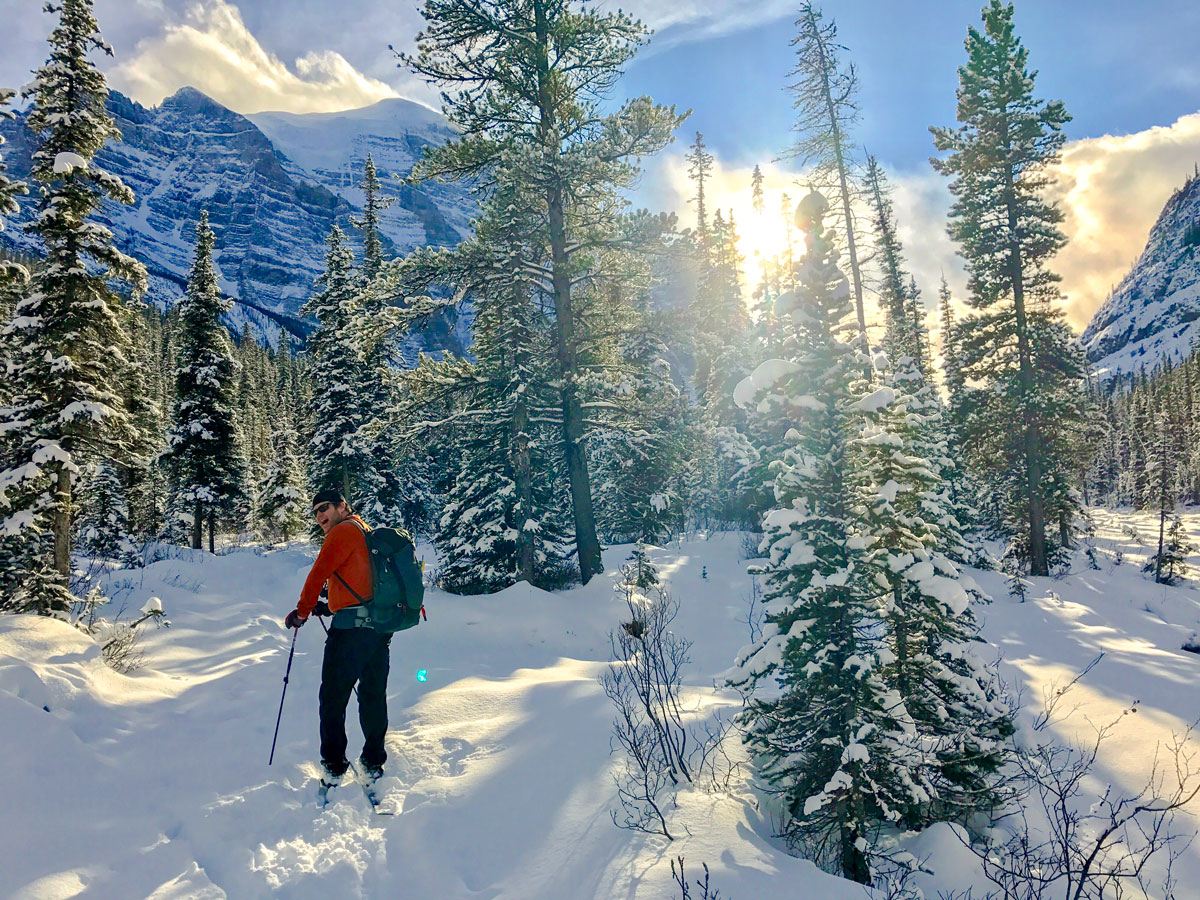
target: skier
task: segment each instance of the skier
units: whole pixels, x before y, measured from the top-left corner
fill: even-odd
[[[327,784],[338,784],[348,767],[345,717],[350,693],[358,683],[359,720],[366,741],[359,760],[371,782],[380,777],[386,758],[384,740],[388,725],[386,698],[391,634],[379,634],[371,625],[368,611],[354,595],[369,601],[373,595],[370,564],[365,536],[368,525],[351,511],[343,495],[336,489],[320,490],[313,499],[313,513],[325,536],[320,552],[304,584],[297,607],[284,619],[287,628],[300,628],[312,614],[333,616],[325,645],[319,701],[321,755]],[[328,603],[320,600],[323,588],[328,589]]]

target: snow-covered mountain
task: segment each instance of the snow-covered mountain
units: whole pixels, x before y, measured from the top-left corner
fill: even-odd
[[[1102,376],[1131,372],[1145,366],[1148,370],[1164,358],[1176,361],[1188,355],[1200,336],[1200,175],[1195,176],[1171,197],[1151,230],[1145,250],[1129,272],[1097,312],[1081,337],[1089,361]]]
[[[352,223],[363,198],[357,185],[367,153],[373,153],[385,193],[397,198],[381,221],[389,252],[400,254],[424,244],[454,244],[466,234],[473,206],[462,187],[437,185],[419,189],[400,185],[390,176],[407,174],[425,146],[447,140],[453,133],[444,118],[418,104],[393,99],[362,109],[333,114],[293,115],[278,112],[241,116],[192,88],[185,88],[149,109],[113,91],[108,102],[124,140],[104,147],[98,162],[125,180],[136,192],[137,204],[127,208],[106,202],[99,218],[113,230],[120,248],[144,261],[152,275],[149,300],[165,308],[180,298],[192,255],[195,223],[206,208],[217,237],[215,259],[223,290],[239,301],[228,324],[248,328],[273,343],[281,326],[302,333],[305,327],[294,319],[323,267],[325,237],[335,222],[357,240]],[[20,118],[0,125],[7,140],[5,159],[14,175],[28,178],[34,138]],[[33,240],[13,227],[3,235],[19,249],[37,252]],[[26,198],[17,222],[30,217],[37,193]],[[435,329],[442,338],[456,334],[452,322]]]

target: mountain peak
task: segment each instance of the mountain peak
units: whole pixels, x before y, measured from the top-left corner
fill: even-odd
[[[1200,175],[1193,176],[1169,198],[1149,235],[1146,247],[1133,267],[1097,312],[1080,339],[1089,359],[1103,375],[1134,372],[1143,367],[1152,368],[1162,360],[1177,361],[1189,355],[1200,336]]]

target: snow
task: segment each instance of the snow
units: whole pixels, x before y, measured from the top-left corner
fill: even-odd
[[[772,388],[783,377],[799,370],[800,366],[792,360],[768,359],[760,364],[752,374],[743,379],[736,385],[733,395],[734,402],[740,407],[745,407],[752,403],[759,392]]]
[[[85,158],[74,152],[65,151],[57,153],[54,160],[53,167],[53,172],[58,175],[71,174],[77,169],[87,171],[89,164]]]
[[[125,676],[106,667],[93,640],[62,621],[28,616],[0,616],[0,752],[6,760],[5,813],[0,819],[0,869],[5,897],[174,898],[368,898],[542,900],[673,897],[669,859],[684,854],[690,872],[706,861],[722,897],[767,900],[866,900],[863,891],[781,851],[770,801],[737,781],[731,793],[684,792],[670,816],[676,842],[618,830],[607,816],[614,799],[609,738],[613,710],[596,680],[609,658],[608,634],[624,610],[612,587],[631,546],[606,550],[604,574],[573,590],[550,594],[520,585],[493,596],[459,597],[428,589],[429,622],[393,638],[388,774],[403,810],[395,818],[375,818],[358,788],[346,786],[326,811],[315,810],[318,687],[323,634],[312,622],[297,637],[273,767],[267,764],[291,635],[281,625],[311,564],[312,549],[298,543],[276,548],[244,547],[217,556],[179,549],[143,570],[110,572],[107,588],[129,610],[167,609],[173,626],[141,625],[147,667]],[[1094,511],[1101,571],[1079,568],[1063,579],[1031,578],[1028,603],[1010,599],[1002,573],[967,571],[995,601],[975,608],[988,642],[977,653],[1003,652],[1002,675],[1025,699],[1019,725],[1025,732],[1045,690],[1076,675],[1101,651],[1106,656],[1071,692],[1077,714],[1051,728],[1068,740],[1140,701],[1134,722],[1123,721],[1103,748],[1094,786],[1136,792],[1146,781],[1157,745],[1194,720],[1200,657],[1180,648],[1200,626],[1198,582],[1156,586],[1139,572],[1148,550],[1123,535],[1128,522],[1150,535],[1152,517]],[[682,602],[673,629],[693,643],[683,682],[690,720],[728,715],[740,707],[736,693],[714,689],[749,640],[744,611],[750,585],[739,534],[718,534],[648,550],[668,590]],[[920,885],[928,898],[950,889],[985,894],[977,863],[948,824],[906,838],[905,849],[925,863]],[[787,638],[767,624],[767,646],[742,663],[758,671],[778,662]],[[1200,847],[1191,846],[1175,868],[1182,885],[1200,880]],[[921,587],[940,578],[910,557],[895,557],[900,569],[925,576]],[[842,771],[810,803],[817,807],[851,782]],[[866,760],[861,733],[843,751],[847,764]],[[1182,831],[1200,823],[1200,801],[1192,801]],[[773,526],[787,528],[802,513],[774,512]],[[1184,518],[1194,541],[1200,532],[1200,511]],[[361,740],[352,710],[348,725],[352,752]]]

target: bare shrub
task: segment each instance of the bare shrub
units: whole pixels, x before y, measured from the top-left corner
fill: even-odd
[[[700,894],[692,895],[684,870],[684,856],[679,856],[671,862],[672,874],[676,884],[681,890],[680,900],[721,900],[721,893],[710,885],[710,873],[706,863],[702,863],[704,875],[702,880],[698,878],[695,882],[696,887],[700,889]]]
[[[1039,900],[1063,897],[1072,900],[1143,897],[1165,900],[1175,897],[1172,875],[1173,865],[1195,836],[1180,835],[1174,828],[1175,813],[1200,794],[1200,756],[1191,744],[1191,733],[1176,736],[1170,745],[1157,749],[1152,773],[1139,791],[1125,794],[1110,784],[1098,795],[1089,792],[1102,747],[1122,720],[1137,713],[1136,703],[1107,725],[1096,727],[1094,737],[1086,743],[1063,744],[1044,736],[1049,725],[1065,721],[1073,712],[1059,713],[1065,698],[1086,673],[1101,661],[1099,656],[1065,686],[1050,689],[1033,727],[1033,739],[1015,747],[1011,761],[1017,800],[1007,817],[1001,819],[990,841],[971,848],[980,861],[986,878],[998,889],[987,896],[1009,900]],[[1152,864],[1161,864],[1155,876]]]
[[[612,811],[614,823],[623,828],[662,835],[672,840],[663,810],[665,803],[674,806],[678,786],[693,782],[697,743],[691,742],[681,702],[681,670],[687,662],[691,644],[670,629],[680,606],[662,587],[640,544],[631,562],[622,568],[622,580],[616,587],[625,602],[629,618],[609,634],[613,660],[600,680],[605,692],[617,708],[613,734],[613,749],[623,750],[624,766],[615,778],[621,812]]]

